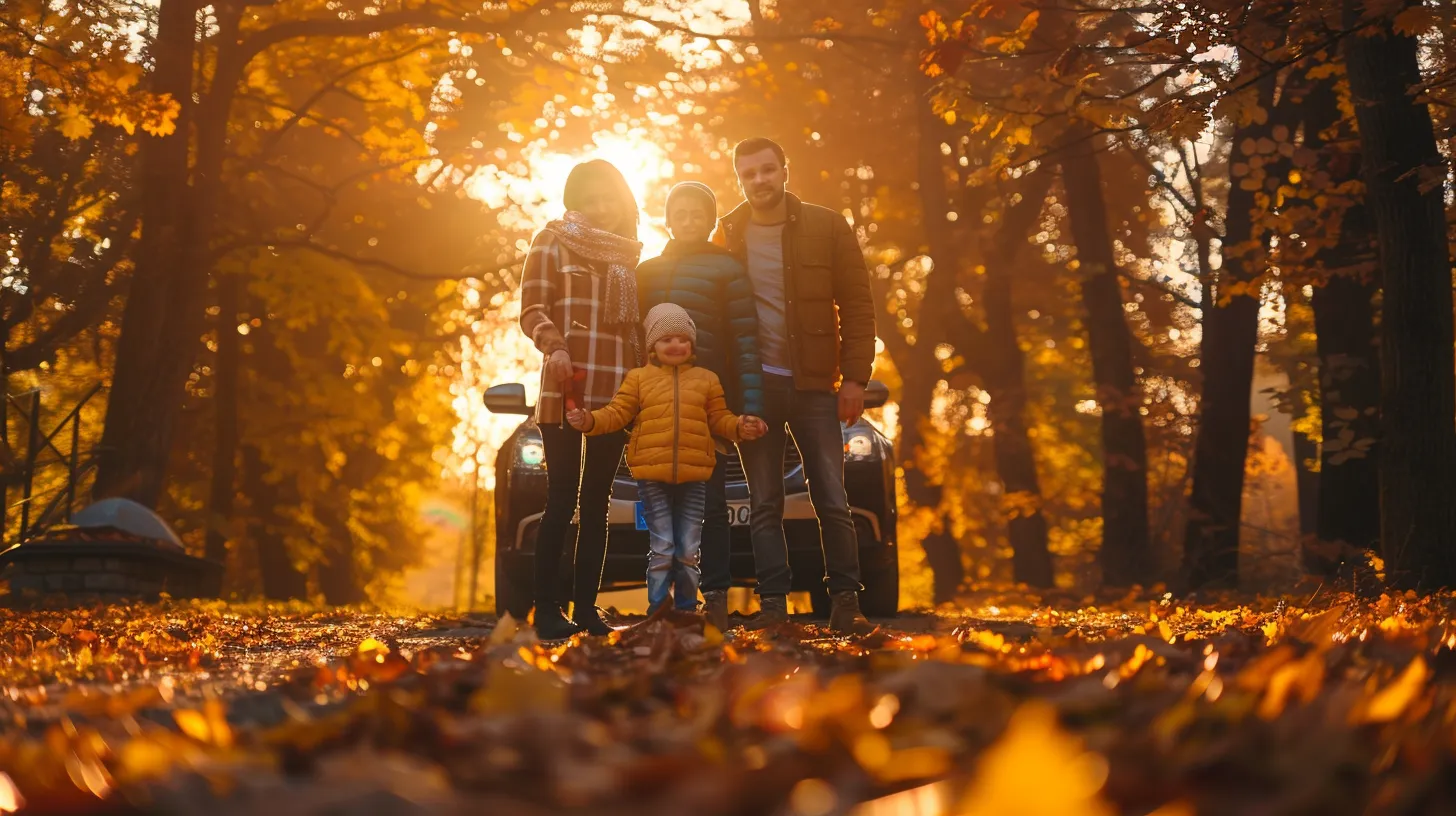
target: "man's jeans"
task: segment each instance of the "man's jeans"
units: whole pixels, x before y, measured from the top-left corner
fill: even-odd
[[[755,441],[739,443],[750,492],[752,541],[758,582],[756,592],[761,596],[785,595],[790,591],[792,580],[783,525],[784,499],[783,462],[789,431],[802,456],[811,501],[817,517],[828,578],[828,590],[832,593],[861,590],[857,538],[849,509],[843,474],[844,441],[838,418],[838,397],[833,392],[796,390],[790,377],[764,373],[766,435]]]
[[[732,454],[719,453],[714,471],[706,484],[705,519],[703,527],[701,567],[702,577],[701,588],[704,593],[712,591],[725,591],[731,588],[730,556],[731,534],[726,493],[726,470]]]
[[[650,539],[647,574],[649,613],[656,611],[667,598],[672,587],[676,608],[682,610],[696,610],[700,575],[701,544],[704,520],[705,482],[694,482],[679,484],[639,481],[638,490]]]

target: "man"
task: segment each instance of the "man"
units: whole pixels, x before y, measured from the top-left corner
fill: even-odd
[[[831,628],[842,633],[865,633],[873,629],[858,608],[860,581],[857,539],[844,486],[842,423],[854,423],[863,412],[865,386],[870,377],[876,344],[874,309],[867,267],[856,234],[839,212],[804,202],[786,191],[788,172],[784,150],[768,138],[756,137],[742,141],[734,148],[734,164],[745,202],[720,220],[716,239],[746,265],[753,285],[759,324],[759,351],[764,373],[764,418],[770,429],[760,440],[739,445],[751,495],[751,531],[761,608],[760,624],[768,626],[787,620],[786,596],[792,586],[783,521],[784,502],[783,459],[789,433],[802,454],[811,500],[818,518],[832,604]]]

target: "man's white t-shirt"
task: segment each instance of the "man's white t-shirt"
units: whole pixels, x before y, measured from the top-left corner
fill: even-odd
[[[763,225],[749,221],[746,234],[747,246],[748,272],[753,286],[759,324],[759,352],[765,373],[792,376],[786,309],[785,276],[783,253],[783,224]]]

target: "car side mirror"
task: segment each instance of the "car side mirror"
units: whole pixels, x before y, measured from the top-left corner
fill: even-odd
[[[889,389],[884,383],[873,379],[866,385],[864,399],[864,407],[867,409],[879,408],[886,404],[889,399]]]
[[[535,409],[527,404],[524,384],[518,383],[506,383],[489,387],[484,393],[482,399],[485,406],[491,413],[527,415],[532,414]]]

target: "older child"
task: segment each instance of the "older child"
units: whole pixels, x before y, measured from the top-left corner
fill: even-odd
[[[675,582],[675,607],[681,610],[696,610],[700,573],[700,554],[706,484],[716,465],[715,435],[735,441],[756,439],[767,430],[761,420],[751,416],[736,416],[727,408],[722,385],[713,371],[692,365],[696,328],[685,309],[667,302],[650,309],[644,321],[651,364],[631,370],[614,398],[605,407],[589,412],[577,408],[566,415],[572,427],[591,436],[616,433],[636,419],[626,458],[638,485],[650,539],[647,580],[650,611],[656,611],[668,598]]]
[[[718,374],[730,410],[756,416],[764,410],[762,369],[758,348],[759,323],[753,288],[746,268],[725,249],[708,241],[718,215],[717,200],[711,188],[694,180],[676,184],[667,195],[665,216],[672,238],[660,256],[640,263],[636,271],[642,313],[662,303],[674,303],[685,309],[696,325],[695,364]],[[727,624],[727,591],[730,586],[730,532],[726,491],[726,469],[736,450],[720,450],[713,472],[707,483],[701,547],[701,588],[709,621],[722,630]]]

